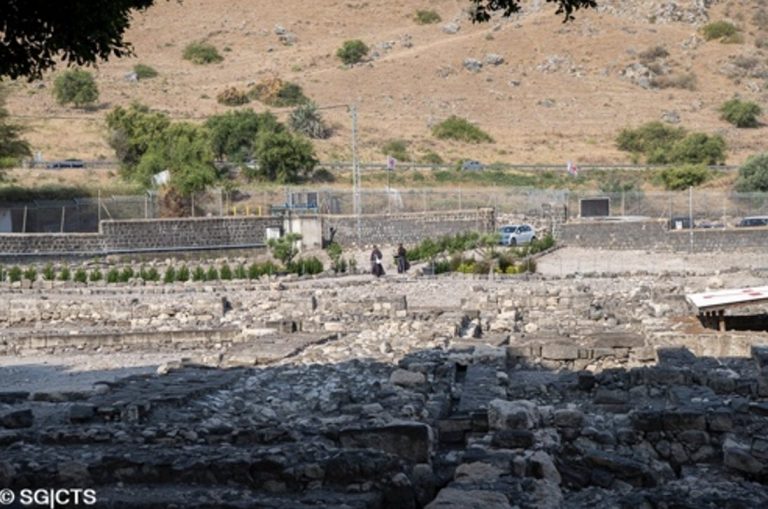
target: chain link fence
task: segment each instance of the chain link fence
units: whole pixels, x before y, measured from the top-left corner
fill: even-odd
[[[675,192],[652,192],[632,191],[608,193],[509,187],[493,187],[476,189],[363,189],[359,194],[361,214],[389,214],[455,210],[488,207],[495,208],[499,222],[520,221],[552,223],[581,217],[582,199],[607,199],[609,216],[640,216],[645,218],[670,220],[671,225],[682,218],[692,218],[695,225],[703,227],[735,227],[743,217],[768,215],[768,193],[739,193],[715,190],[699,190]],[[150,218],[259,215],[300,214],[354,214],[354,192],[349,189],[286,187],[257,190],[236,190],[213,189],[187,198],[171,200],[154,192],[133,196],[109,196],[64,200],[41,200],[24,203],[0,203],[0,232],[96,232],[100,221]]]

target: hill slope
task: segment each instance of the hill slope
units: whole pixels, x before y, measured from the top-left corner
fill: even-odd
[[[390,139],[405,139],[414,158],[430,150],[451,161],[462,157],[513,163],[560,163],[570,158],[583,164],[628,161],[628,156],[614,148],[614,138],[621,128],[653,120],[679,117],[682,127],[725,135],[731,150],[728,162],[736,165],[761,148],[764,129],[738,130],[719,119],[718,106],[735,94],[763,103],[768,67],[762,45],[763,2],[680,0],[673,2],[601,0],[598,12],[579,12],[574,23],[564,24],[551,5],[539,0],[523,3],[529,10],[516,18],[482,25],[471,25],[464,12],[466,0],[403,0],[390,2],[289,0],[257,3],[249,0],[186,0],[182,3],[158,1],[156,6],[137,16],[126,38],[135,45],[136,57],[104,63],[95,71],[103,105],[95,111],[85,112],[56,105],[50,93],[55,72],[38,83],[13,82],[9,110],[30,124],[27,137],[46,159],[69,157],[114,157],[105,140],[103,118],[111,107],[139,101],[179,119],[198,119],[230,109],[217,103],[215,96],[230,85],[243,89],[271,75],[300,84],[308,96],[322,106],[358,102],[362,161],[383,162],[382,145]],[[495,143],[475,145],[437,141],[429,127],[453,114],[472,120],[495,138]],[[324,115],[336,128],[333,138],[315,143],[322,160],[349,160],[351,121],[343,108],[324,110]],[[731,19],[743,29],[743,44],[704,42],[697,30],[707,20]],[[370,62],[345,69],[334,55],[344,40],[362,38],[375,52]],[[203,39],[222,51],[224,62],[206,66],[195,65],[180,58],[185,45]],[[124,77],[138,61],[152,66],[160,72],[157,78],[130,83]],[[643,87],[653,69],[668,83],[687,86],[694,80],[696,89]],[[435,10],[443,21],[421,26],[413,20],[416,9]],[[463,64],[468,57],[484,63],[489,54],[503,58],[500,64],[485,63],[479,71],[468,71]],[[282,28],[294,42],[285,45],[277,34]],[[262,111],[268,108],[256,101],[246,106]],[[290,109],[272,109],[284,119]],[[669,55],[648,50],[662,45]]]

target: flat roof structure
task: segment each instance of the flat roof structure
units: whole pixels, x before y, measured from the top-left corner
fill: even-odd
[[[768,303],[768,286],[717,290],[692,294],[686,294],[686,301],[695,307],[701,317],[707,321],[716,319],[718,323],[718,327],[721,331],[725,331],[725,322],[724,317],[726,309],[742,306]]]

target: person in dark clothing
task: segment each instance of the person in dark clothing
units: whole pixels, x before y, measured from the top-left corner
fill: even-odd
[[[377,277],[384,275],[383,261],[383,257],[381,252],[376,245],[373,249],[370,256],[371,266],[371,273]]]
[[[407,252],[402,243],[400,243],[398,247],[396,255],[397,263],[397,271],[401,274],[407,271],[411,267],[407,259]]]

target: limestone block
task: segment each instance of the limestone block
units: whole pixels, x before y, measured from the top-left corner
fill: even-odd
[[[727,438],[723,445],[723,463],[728,467],[738,471],[750,474],[757,474],[765,468],[766,465],[750,454],[748,446],[735,441],[731,438]]]
[[[537,427],[539,420],[539,413],[537,405],[531,401],[523,400],[508,401],[499,399],[494,399],[489,403],[488,414],[488,422],[491,429],[501,430],[508,429],[531,429]]]
[[[408,387],[423,385],[426,381],[425,374],[402,369],[397,369],[390,375],[390,383],[401,386]]]
[[[432,452],[433,434],[432,428],[426,424],[415,422],[405,422],[382,426],[366,428],[347,429],[339,432],[339,440],[342,446],[348,448],[366,448],[377,449],[400,457],[414,463],[426,463],[430,461]]]
[[[554,412],[554,423],[556,427],[580,428],[582,426],[584,419],[584,415],[581,411],[573,409],[561,409]]]
[[[578,358],[578,348],[576,345],[564,343],[547,343],[542,346],[542,357],[546,359],[555,360],[573,360]]]
[[[511,509],[508,499],[501,492],[482,490],[460,490],[453,488],[444,488],[439,492],[437,497],[429,504],[424,509]]]
[[[559,485],[561,481],[561,477],[550,455],[543,451],[536,451],[528,460],[529,464],[528,468],[532,475],[534,477],[547,480]]]

